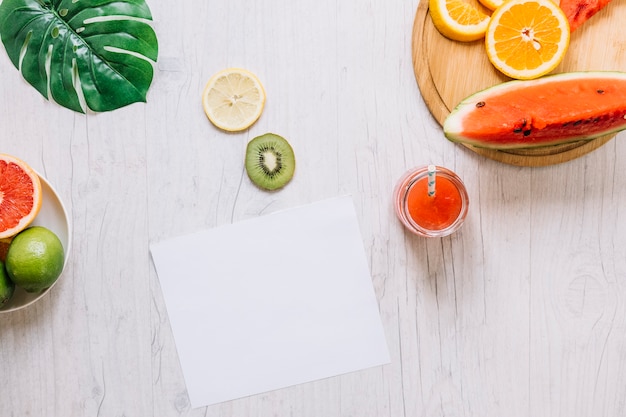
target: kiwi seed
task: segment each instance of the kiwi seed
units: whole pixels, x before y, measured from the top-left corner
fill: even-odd
[[[245,168],[252,182],[262,189],[271,190],[275,190],[284,186],[290,181],[293,176],[295,168],[295,156],[291,145],[281,136],[272,133],[269,133],[256,137],[249,142],[247,146],[245,161]]]

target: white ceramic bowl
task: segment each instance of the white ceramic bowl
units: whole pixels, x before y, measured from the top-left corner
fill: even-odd
[[[43,199],[40,211],[32,223],[32,226],[36,225],[48,228],[58,236],[64,248],[64,270],[68,262],[71,246],[71,222],[64,205],[56,191],[46,179],[38,174],[41,182]],[[12,298],[0,310],[0,314],[18,310],[31,305],[48,293],[53,286],[63,277],[63,271],[57,280],[51,287],[37,293],[29,293],[18,287],[15,288],[15,292]]]

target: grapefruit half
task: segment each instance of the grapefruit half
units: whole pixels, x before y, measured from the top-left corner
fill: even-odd
[[[27,227],[35,218],[39,212],[42,202],[42,190],[39,175],[27,164],[18,158],[4,154],[0,154],[0,239],[7,238],[15,235]]]

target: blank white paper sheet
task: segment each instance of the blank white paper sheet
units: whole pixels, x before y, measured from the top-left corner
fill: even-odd
[[[390,359],[353,202],[349,196],[331,199],[152,244],[150,248],[161,286],[192,408],[200,407],[389,363]]]

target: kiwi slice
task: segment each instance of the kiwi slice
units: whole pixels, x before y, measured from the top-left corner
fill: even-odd
[[[283,137],[272,133],[268,133],[263,135],[256,137],[249,142],[246,149],[245,166],[247,172],[252,182],[262,189],[269,190],[276,190],[286,185],[292,179],[295,169],[295,155],[291,146]]]

